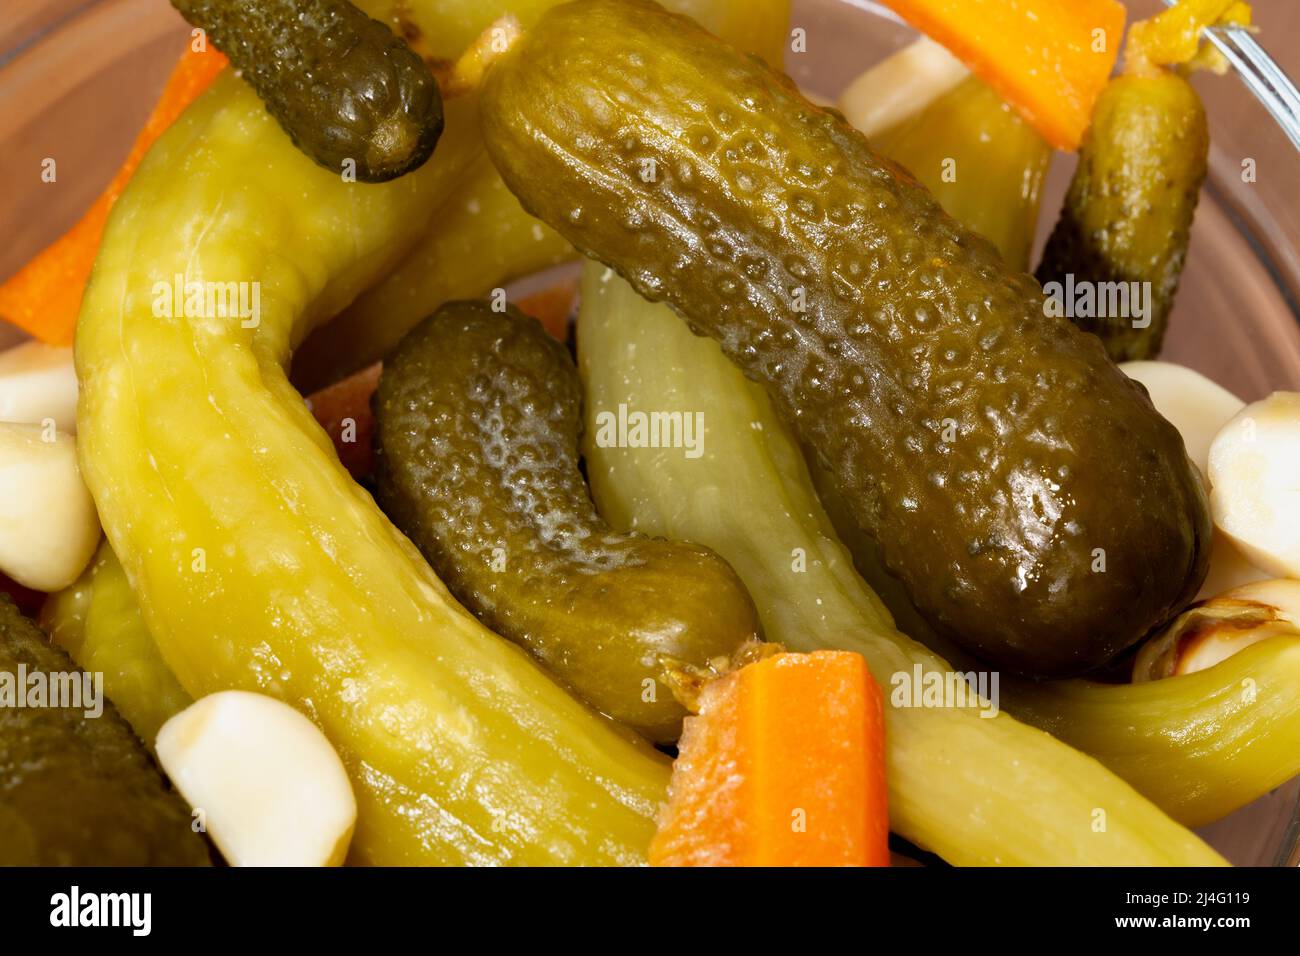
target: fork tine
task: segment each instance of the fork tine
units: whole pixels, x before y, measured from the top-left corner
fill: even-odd
[[[1243,82],[1273,117],[1296,148],[1300,151],[1300,92],[1291,80],[1272,58],[1255,40],[1249,31],[1236,25],[1203,29],[1204,35],[1227,59]],[[1178,0],[1164,0],[1165,6],[1173,6]]]
[[[1230,27],[1211,30],[1211,39],[1217,37],[1226,43],[1234,45],[1240,52],[1242,56],[1256,71],[1260,73],[1281,98],[1295,111],[1300,111],[1300,94],[1290,79],[1272,58],[1258,43],[1249,31],[1241,28]]]
[[[1247,31],[1235,31],[1241,35],[1236,41],[1238,46],[1264,74],[1276,91],[1283,96],[1294,112],[1300,113],[1300,92],[1281,68],[1254,39]]]
[[[1239,29],[1207,31],[1207,36],[1231,63],[1242,80],[1273,117],[1296,148],[1300,151],[1300,95],[1291,81],[1266,52],[1254,40],[1247,31]]]

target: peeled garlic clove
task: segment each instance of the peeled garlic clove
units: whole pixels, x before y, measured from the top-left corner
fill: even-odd
[[[943,46],[927,38],[921,38],[872,67],[852,81],[841,94],[839,108],[849,122],[867,137],[874,136],[913,115],[956,86],[969,74],[969,70]]]
[[[1300,577],[1300,392],[1278,392],[1241,410],[1216,436],[1209,452],[1209,479],[1211,487],[1211,511],[1216,527],[1233,540],[1245,557],[1253,564],[1277,576]]]
[[[0,353],[0,421],[43,424],[51,421],[58,430],[71,434],[76,432],[77,381],[73,362],[73,350],[69,347],[57,347],[30,340]]]
[[[1157,411],[1177,428],[1185,443],[1189,457],[1205,476],[1207,472],[1210,446],[1215,436],[1246,404],[1221,386],[1192,369],[1174,363],[1158,361],[1134,361],[1123,363],[1119,366],[1127,375],[1145,386]]]
[[[89,562],[102,533],[95,506],[78,470],[75,439],[48,426],[0,422],[0,570],[18,583],[38,591],[56,591],[72,583]]]
[[[1275,636],[1286,635],[1300,636],[1300,582],[1284,578],[1254,582],[1234,589],[1192,607],[1141,648],[1135,660],[1133,675],[1134,682],[1186,675],[1207,669],[1249,646]]]
[[[314,723],[291,706],[265,695],[241,691],[222,691],[202,698],[166,722],[157,735],[156,751],[164,771],[201,819],[207,831],[231,866],[340,866],[346,856],[356,819],[356,801],[340,757]]]

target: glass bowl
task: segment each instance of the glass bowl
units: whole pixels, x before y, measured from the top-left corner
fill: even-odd
[[[0,278],[9,275],[78,218],[120,165],[186,39],[189,28],[164,0],[29,0],[0,9],[0,183],[0,230],[8,239],[0,248]],[[1300,157],[1263,108],[1235,77],[1199,75],[1194,81],[1207,105],[1212,139],[1209,176],[1198,209],[1188,258],[1163,357],[1195,368],[1249,401],[1279,389],[1300,390],[1300,205],[1293,191],[1300,178]],[[832,101],[851,78],[916,36],[885,8],[868,0],[794,0],[794,24],[807,30],[807,52],[787,54],[787,70],[807,90]],[[1300,782],[1299,778],[1200,832],[1229,860],[1240,865],[1300,865]],[[1291,75],[1300,74],[1300,51],[1283,45],[1300,30],[1300,12],[1290,0],[1253,0],[1262,43]],[[1073,167],[1073,157],[1056,155],[1045,192],[1039,234],[1040,246],[1055,218]],[[1133,17],[1148,16],[1159,8],[1158,0],[1134,0],[1128,4]],[[20,331],[0,323],[0,347],[22,339]],[[42,162],[56,159],[56,181],[42,181]],[[1254,159],[1255,181],[1242,181],[1243,161]]]

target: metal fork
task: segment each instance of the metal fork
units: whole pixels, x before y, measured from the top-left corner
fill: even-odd
[[[1259,45],[1249,31],[1241,27],[1228,25],[1207,28],[1202,31],[1205,36],[1226,58],[1243,82],[1273,117],[1296,148],[1300,151],[1300,94],[1292,81],[1265,50]],[[1164,0],[1165,6],[1173,6],[1177,0]]]

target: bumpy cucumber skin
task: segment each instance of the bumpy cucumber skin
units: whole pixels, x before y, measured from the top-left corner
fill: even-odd
[[[748,376],[765,384],[782,414],[828,468],[858,523],[879,541],[886,564],[933,627],[989,662],[1046,677],[1079,673],[1103,663],[1170,617],[1193,597],[1206,572],[1211,529],[1205,495],[1176,430],[1156,413],[1144,392],[1108,361],[1097,339],[1044,314],[1044,297],[1033,277],[1008,271],[993,246],[956,223],[903,170],[874,154],[839,115],[809,104],[787,79],[652,3],[583,0],[552,10],[490,70],[485,82],[484,129],[490,155],[525,207],[586,253],[616,268],[648,299],[667,301],[698,333],[712,336]]]
[[[757,611],[732,567],[712,552],[697,545],[611,531],[595,510],[577,462],[582,421],[580,383],[570,354],[533,319],[511,308],[499,314],[481,302],[449,303],[406,336],[386,362],[375,398],[377,499],[388,515],[416,544],[454,595],[495,631],[530,649],[548,668],[597,709],[661,742],[676,740],[685,711],[661,681],[664,657],[703,666],[711,658],[727,655],[758,632]]]
[[[0,865],[37,866],[69,865],[82,866],[207,865],[211,862],[204,841],[192,830],[189,810],[164,782],[141,744],[106,700],[102,715],[91,718],[81,709],[0,706]],[[28,675],[38,672],[79,675],[80,671],[63,651],[51,645],[33,623],[25,618],[6,595],[0,595],[0,670],[16,676],[21,663]]]
[[[1177,73],[1165,72],[1155,76],[1121,76],[1110,81],[1097,101],[1092,123],[1079,152],[1079,164],[1036,274],[1042,283],[1061,282],[1071,273],[1075,281],[1151,283],[1150,325],[1136,329],[1129,317],[1075,317],[1075,324],[1099,336],[1115,362],[1155,358],[1160,350],[1188,247],[1194,213],[1207,169],[1209,138],[1205,110],[1191,83]]]
[[[299,149],[319,164],[342,175],[347,159],[355,162],[356,179],[366,182],[386,182],[421,166],[431,156],[443,128],[442,102],[437,84],[425,63],[384,24],[371,18],[347,0],[172,0],[173,5],[189,22],[204,29],[210,41],[231,59]]]

